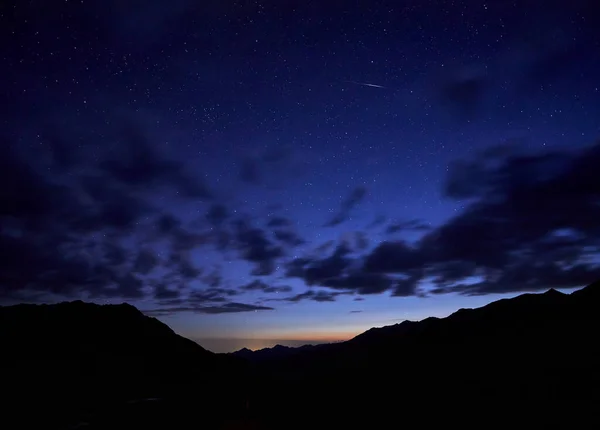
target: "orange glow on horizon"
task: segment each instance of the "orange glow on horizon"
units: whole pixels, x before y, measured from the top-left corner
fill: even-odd
[[[259,341],[275,341],[284,339],[288,341],[300,342],[304,341],[308,342],[312,341],[319,342],[335,342],[348,340],[358,335],[361,331],[335,332],[320,332],[283,332],[263,334],[258,336],[240,337],[219,337],[219,339],[240,340],[244,340],[253,339]]]
[[[282,334],[276,337],[279,339],[283,338],[296,341],[318,341],[325,342],[329,341],[331,342],[348,340],[356,336],[358,332],[351,331],[353,332],[313,332],[291,333],[287,335]]]

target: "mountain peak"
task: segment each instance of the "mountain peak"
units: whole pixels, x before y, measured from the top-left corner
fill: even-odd
[[[590,284],[579,290],[573,292],[571,295],[577,298],[586,300],[591,299],[597,299],[598,296],[600,296],[600,281],[597,281],[591,284]]]
[[[270,349],[275,350],[285,350],[290,348],[288,347],[280,344],[276,344],[275,346]]]

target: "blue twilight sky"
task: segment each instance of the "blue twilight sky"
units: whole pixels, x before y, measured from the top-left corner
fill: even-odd
[[[1,132],[0,299],[5,303],[83,299],[102,303],[129,302],[213,351],[346,339],[371,327],[451,313],[461,307],[476,307],[503,296],[549,288],[576,288],[599,277],[600,193],[593,162],[599,161],[600,103],[600,11],[595,1],[546,2],[541,0],[505,1],[218,1],[50,1],[6,2],[0,9],[1,54]]]

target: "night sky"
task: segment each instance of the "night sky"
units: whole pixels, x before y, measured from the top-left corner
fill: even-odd
[[[0,152],[0,300],[3,304],[81,299],[101,303],[129,302],[213,351],[347,339],[371,327],[448,314],[462,307],[475,307],[505,296],[551,288],[574,289],[600,278],[600,36],[598,1],[496,0],[316,1],[68,0],[3,1],[0,7]]]

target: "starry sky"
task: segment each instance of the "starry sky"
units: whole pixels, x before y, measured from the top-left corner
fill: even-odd
[[[104,303],[128,302],[213,351],[345,340],[371,327],[438,316],[522,292],[576,288],[600,278],[600,181],[595,173],[600,163],[600,9],[594,0],[549,1],[537,0],[276,1],[106,0],[8,1],[0,5],[0,114],[0,301],[45,303],[78,299]]]

